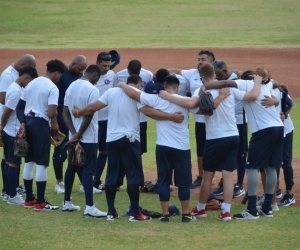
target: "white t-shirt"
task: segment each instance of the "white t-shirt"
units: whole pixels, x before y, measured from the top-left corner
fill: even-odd
[[[153,75],[151,71],[149,71],[143,68],[141,68],[139,76],[142,78],[142,91],[145,84],[149,82],[153,79]],[[117,81],[117,83],[121,81],[126,83],[129,76],[130,76],[127,69],[125,69],[116,73]],[[140,122],[147,122],[148,119],[149,118],[142,113],[140,115]]]
[[[83,117],[76,118],[73,116],[71,111],[74,109],[74,105],[80,109],[82,109],[89,104],[96,102],[99,98],[99,93],[98,89],[94,86],[88,80],[78,79],[72,83],[67,90],[64,101],[64,106],[68,106],[69,112],[70,110],[72,122],[77,133],[78,132],[83,121]],[[91,121],[88,127],[83,134],[81,141],[85,143],[98,143],[98,116],[97,112],[95,112]],[[69,132],[69,138],[72,138],[71,132]]]
[[[243,101],[244,110],[246,112],[251,134],[263,129],[271,127],[283,126],[279,116],[274,106],[266,108],[261,105],[261,100],[265,98],[264,95],[271,96],[273,92],[273,85],[271,81],[267,84],[262,84],[260,93],[257,100],[249,102]],[[254,86],[254,82],[246,80],[235,80],[236,84],[237,82],[238,89],[243,91],[248,92],[252,90]]]
[[[98,88],[100,97],[110,88],[115,87],[115,86],[117,82],[115,74],[112,70],[109,70],[105,75],[101,75],[98,81],[94,86]],[[107,107],[104,108],[98,111],[98,121],[103,121],[108,119],[108,111]]]
[[[111,88],[104,93],[100,98],[99,101],[108,106],[108,114],[107,137],[106,142],[115,141],[127,135],[133,135],[136,140],[140,141],[140,125],[139,127],[140,119],[140,114],[139,109],[144,106],[127,96],[121,88]],[[138,89],[134,88],[136,91],[140,91]]]
[[[10,66],[5,69],[2,73],[0,77],[0,92],[6,92],[9,86],[19,77],[19,73],[14,67],[10,65]],[[0,124],[1,122],[1,118],[4,108],[2,104],[0,104]]]
[[[205,116],[206,132],[206,139],[208,140],[221,138],[233,136],[238,136],[239,134],[236,123],[235,114],[235,100],[242,100],[245,93],[234,88],[230,88],[231,94],[221,102],[218,106],[214,111],[212,116]],[[213,99],[218,98],[220,89],[213,89],[208,91],[213,95]],[[200,88],[195,91],[194,96],[199,96]]]
[[[176,112],[182,112],[184,119],[182,123],[177,123],[167,120],[156,120],[156,127],[157,131],[156,136],[157,134],[156,144],[159,145],[166,146],[182,150],[186,150],[190,149],[189,136],[189,132],[188,128],[189,124],[189,110],[167,100],[162,99],[157,95],[142,93],[141,96],[141,103],[148,106],[156,109],[166,113],[172,114]],[[194,113],[198,112],[199,108],[190,109],[193,114]],[[173,95],[182,98],[189,98],[187,97],[183,97],[177,94]]]
[[[287,117],[284,121],[284,130],[286,135],[290,133],[294,130],[294,126],[292,121],[289,114],[288,116],[287,114]]]
[[[8,88],[6,92],[6,96],[4,109],[6,107],[12,110],[12,111],[7,121],[7,123],[4,129],[5,132],[10,136],[15,137],[20,127],[20,123],[18,119],[15,111],[22,94],[23,90],[23,88],[16,83],[14,81]]]
[[[48,112],[48,105],[58,105],[59,90],[53,82],[47,77],[43,76],[36,78],[29,83],[25,89],[21,97],[26,103],[24,113],[26,117],[31,111],[35,113],[35,117],[43,118],[47,121],[49,121]]]
[[[176,74],[176,76],[178,79],[180,83],[179,86],[178,93],[177,93],[178,95],[186,97],[186,90],[189,89],[188,82],[183,76],[179,75]]]
[[[192,69],[188,70],[182,70],[181,72],[182,78],[183,76],[188,83],[188,85],[187,85],[190,92],[193,93],[197,90],[196,89],[200,88],[203,84],[200,78],[199,71],[196,69]],[[205,123],[205,119],[203,115],[194,114],[194,118],[195,122],[204,123]]]

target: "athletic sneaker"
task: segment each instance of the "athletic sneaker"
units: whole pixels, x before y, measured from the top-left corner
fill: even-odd
[[[133,222],[144,221],[148,221],[153,219],[149,216],[147,216],[141,213],[141,212],[139,209],[139,214],[136,215],[132,213],[130,213],[129,220],[129,222]]]
[[[30,200],[32,201],[25,200],[24,207],[27,208],[33,208],[36,203],[37,200],[36,199]]]
[[[278,202],[278,206],[289,206],[295,203],[295,199],[293,194],[288,194],[290,193],[286,192],[280,202]]]
[[[98,189],[96,189],[98,188],[93,187],[93,194],[101,193],[103,191]],[[84,189],[83,185],[80,185],[80,187],[79,192],[84,193],[85,192]]]
[[[103,212],[99,210],[95,207],[95,205],[91,206],[87,206],[85,207],[89,207],[84,210],[84,214],[83,217],[86,218],[102,218],[107,216],[107,212]]]
[[[213,192],[214,195],[218,196],[223,195],[223,182],[222,178],[221,178],[219,183],[215,190]]]
[[[7,202],[9,198],[9,195],[5,194],[4,195],[2,199],[3,202]]]
[[[55,192],[58,194],[64,194],[65,192],[65,186],[63,181],[60,182],[55,185]]]
[[[3,190],[1,193],[1,198],[3,199],[6,194]]]
[[[246,191],[245,195],[242,200],[241,203],[242,204],[246,204],[248,200],[248,191]]]
[[[51,204],[45,199],[45,201],[43,203],[39,204],[35,204],[34,206],[34,210],[37,211],[55,211],[59,210],[59,206],[55,206]]]
[[[100,182],[98,186],[93,186],[96,188],[102,191],[106,190],[105,189],[105,185],[102,183],[101,179]]]
[[[71,203],[73,202],[70,201],[64,201],[63,203],[62,212],[69,212],[78,211],[80,210],[80,206],[77,206]]]
[[[270,210],[268,210],[263,208],[263,206],[259,208],[257,208],[259,214],[264,216],[265,217],[273,217],[272,207]]]
[[[231,214],[228,212],[222,213],[222,212],[218,215],[217,219],[225,222],[226,221],[231,221]]]
[[[252,212],[247,209],[246,209],[239,214],[235,214],[233,217],[236,219],[241,220],[254,220],[259,218],[259,213],[257,211],[253,212]]]
[[[278,189],[276,192],[276,198],[282,198],[283,195],[282,194],[281,189]]]
[[[233,199],[234,198],[236,198],[242,196],[244,193],[245,195],[245,192],[242,186],[238,184],[234,185]]]
[[[157,220],[163,223],[168,223],[170,218],[170,215],[164,215],[162,216]]]
[[[202,177],[201,176],[197,176],[196,180],[191,184],[190,189],[194,189],[200,187],[202,182]]]
[[[275,205],[271,205],[272,209],[272,211],[279,211],[279,208],[277,203],[273,204]]]
[[[21,186],[19,186],[16,188],[16,192],[20,195],[25,195],[26,194],[26,190]]]
[[[182,222],[187,223],[189,222],[196,221],[196,217],[192,215],[190,213],[188,214],[182,214]]]
[[[265,198],[264,197],[260,199],[256,202],[256,205],[257,207],[261,207],[264,202]]]
[[[194,207],[191,211],[190,213],[192,213],[190,214],[198,218],[206,218],[207,216],[206,211],[205,209],[198,211],[197,207]]]
[[[107,221],[114,221],[114,219],[119,217],[118,212],[117,214],[116,208],[114,212],[108,212],[106,218]]]
[[[9,197],[7,203],[7,204],[14,205],[24,205],[25,201],[22,197],[22,195],[17,194],[12,198]]]

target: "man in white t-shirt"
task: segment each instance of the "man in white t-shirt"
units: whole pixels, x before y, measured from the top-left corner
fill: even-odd
[[[6,195],[7,203],[13,205],[24,205],[24,201],[21,195],[17,193],[17,183],[19,178],[18,174],[18,170],[20,167],[21,162],[21,158],[14,156],[14,141],[19,130],[20,124],[17,118],[16,112],[16,108],[22,94],[23,90],[31,80],[35,79],[38,75],[36,69],[30,66],[24,66],[19,72],[19,76],[8,88],[6,92],[6,99],[3,112],[1,119],[0,132],[2,136],[4,144],[4,154],[6,161],[6,167],[7,171],[3,174],[6,179]]]
[[[212,64],[215,60],[214,54],[210,51],[205,50],[201,50],[198,54],[198,59],[197,68],[188,70],[174,69],[169,69],[169,71],[181,75],[187,82],[187,89],[193,94],[195,90],[203,85],[199,72],[199,68],[207,64]],[[194,189],[200,187],[202,179],[203,171],[203,155],[206,139],[205,123],[204,116],[195,114],[194,116],[195,124],[195,132],[197,152],[198,174],[197,178],[192,184],[190,188]]]
[[[271,97],[274,85],[269,78],[262,81],[260,94],[255,101],[243,101],[243,105],[248,118],[248,122],[252,136],[250,140],[246,170],[248,186],[248,202],[247,209],[238,214],[234,214],[234,218],[242,220],[249,220],[258,219],[260,214],[266,217],[273,217],[272,209],[271,205],[277,180],[276,169],[281,166],[282,158],[283,135],[284,131],[282,122],[274,106],[268,108],[262,107],[261,100],[270,95]],[[227,81],[220,81],[200,87],[204,90],[215,89],[227,87],[237,86],[239,90],[246,91],[251,91],[255,85],[253,81],[241,80]],[[258,170],[263,168],[265,169],[266,177],[266,189],[265,200],[261,207],[256,207],[256,203],[258,184]]]
[[[108,208],[107,220],[111,221],[118,217],[115,207],[115,198],[118,186],[123,185],[123,181],[125,174],[127,181],[127,191],[130,201],[130,212],[129,221],[133,222],[138,221],[150,220],[151,218],[142,214],[139,208],[139,186],[144,185],[144,177],[141,159],[141,152],[139,128],[139,121],[140,111],[146,115],[158,119],[178,119],[178,114],[167,114],[151,108],[144,106],[128,97],[121,88],[111,88],[104,93],[98,101],[93,103],[82,109],[74,109],[72,112],[75,117],[79,117],[85,115],[90,115],[108,105],[108,123],[107,140],[108,164],[105,185],[105,189]],[[127,80],[128,85],[137,90],[141,88],[142,82],[142,78],[136,75],[131,75]],[[182,116],[179,118],[183,120]]]
[[[102,174],[105,167],[107,156],[106,143],[107,129],[108,111],[107,107],[98,111],[98,148],[99,152],[95,168],[94,183],[94,187],[102,191],[105,187],[100,178]],[[110,68],[112,58],[110,54],[106,52],[102,52],[98,54],[96,64],[99,66],[101,74],[99,79],[95,85],[98,88],[100,97],[109,89],[114,87],[116,84],[116,77],[114,72]]]
[[[7,67],[2,73],[0,79],[0,121],[2,114],[3,110],[3,106],[5,103],[5,98],[7,89],[19,76],[19,72],[23,67],[28,66],[36,67],[36,61],[34,57],[34,56],[27,54],[25,55],[24,55],[16,62]],[[4,193],[5,186],[4,172],[5,166],[5,159],[3,158],[1,162],[1,169],[2,173],[3,187],[1,196],[3,199],[5,192]],[[25,191],[19,184],[19,177],[17,182],[18,188],[18,193],[22,195]],[[20,167],[18,170],[18,177],[20,174]]]
[[[47,63],[47,71],[45,75],[37,78],[30,82],[25,89],[17,106],[17,117],[21,124],[20,127],[20,136],[25,136],[30,146],[25,159],[25,164],[23,172],[23,176],[26,193],[26,200],[23,207],[31,208],[34,207],[34,211],[56,211],[60,207],[51,205],[45,198],[45,194],[47,178],[47,168],[49,164],[51,137],[56,135],[59,128],[56,117],[59,92],[55,84],[60,78],[65,71],[65,65],[60,60],[52,60]],[[37,199],[34,198],[32,190],[33,176],[33,167],[35,162],[36,164],[36,173]],[[51,120],[51,127],[49,130],[49,123]]]
[[[99,210],[95,207],[93,200],[93,174],[97,159],[98,133],[98,120],[97,113],[76,119],[70,112],[73,108],[75,106],[82,108],[91,103],[93,103],[99,99],[99,91],[94,85],[99,80],[100,74],[100,68],[96,65],[90,65],[86,70],[82,78],[77,80],[70,85],[66,92],[64,103],[63,116],[65,123],[69,130],[69,135],[70,141],[67,143],[75,143],[79,140],[81,145],[86,153],[86,163],[82,170],[82,184],[84,188],[86,201],[86,205],[84,213],[84,218],[95,218],[106,217],[107,213]],[[71,193],[75,175],[77,168],[81,168],[83,167],[74,166],[69,163],[65,175],[65,196],[62,211],[66,212],[79,211],[80,207],[72,204],[71,199]]]
[[[150,82],[153,78],[153,73],[143,68],[142,67],[141,62],[137,60],[131,60],[128,65],[127,69],[125,69],[116,73],[117,83],[120,82],[127,82],[127,78],[131,75],[139,75],[142,79],[142,92],[146,83]],[[140,115],[140,130],[141,146],[141,150],[142,154],[147,152],[147,119],[149,118],[142,113]]]

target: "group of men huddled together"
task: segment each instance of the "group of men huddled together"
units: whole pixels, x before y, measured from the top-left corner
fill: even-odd
[[[111,221],[119,217],[115,207],[115,197],[126,175],[127,191],[130,200],[129,221],[144,221],[152,218],[142,214],[139,208],[139,189],[144,183],[144,176],[141,155],[147,151],[147,117],[156,119],[156,158],[160,201],[163,215],[158,221],[169,222],[170,218],[169,212],[170,186],[174,179],[174,185],[178,187],[178,195],[182,208],[182,222],[188,222],[207,217],[205,207],[212,188],[212,181],[216,171],[222,171],[222,179],[213,194],[224,196],[218,220],[228,221],[232,218],[230,213],[232,198],[245,194],[243,187],[244,174],[247,174],[247,194],[248,204],[246,209],[233,217],[237,219],[258,219],[260,215],[273,218],[273,211],[278,210],[278,205],[288,206],[296,202],[291,191],[293,186],[292,152],[293,125],[289,115],[292,106],[292,102],[285,86],[272,79],[266,80],[250,71],[230,71],[223,60],[216,60],[212,51],[200,51],[198,55],[198,64],[196,69],[187,70],[171,69],[158,69],[154,78],[151,72],[142,68],[140,61],[131,59],[127,68],[114,74],[111,65],[112,59],[110,53],[102,52],[98,54],[96,64],[87,66],[86,56],[78,55],[68,66],[59,60],[52,60],[47,63],[47,70],[44,76],[38,77],[35,58],[31,55],[25,55],[3,71],[0,80],[1,123],[0,130],[4,144],[4,156],[1,164],[3,183],[2,197],[8,204],[19,205],[39,211],[56,211],[60,207],[50,204],[45,198],[45,193],[50,155],[51,136],[55,136],[59,130],[66,135],[65,143],[54,149],[52,160],[57,181],[55,192],[64,194],[62,211],[68,212],[81,210],[71,201],[71,193],[76,172],[81,182],[80,191],[85,193],[86,205],[83,217],[104,217]],[[63,179],[63,164],[67,157],[66,145],[79,140],[86,153],[85,167],[72,166],[69,162]],[[189,112],[194,113],[199,176],[192,182],[189,134]],[[26,155],[23,175],[25,191],[19,185],[21,158],[14,156],[14,141],[17,133],[26,138],[30,146]],[[211,116],[204,116],[198,106],[199,96],[207,91],[212,94],[216,108]],[[96,208],[93,201],[93,194],[105,190],[108,212],[103,212]],[[286,191],[281,201],[277,204],[275,198],[280,196],[278,180],[280,166],[282,167],[286,184]],[[199,200],[197,206],[189,210],[190,189],[200,187]],[[264,195],[257,203],[257,194],[260,171],[264,189]],[[36,163],[36,199],[33,193],[33,169]],[[233,185],[233,172],[236,168],[238,172],[237,184]],[[107,160],[105,184],[100,181]],[[248,147],[247,132],[247,122],[252,135]],[[26,199],[22,199],[22,190],[26,195]]]

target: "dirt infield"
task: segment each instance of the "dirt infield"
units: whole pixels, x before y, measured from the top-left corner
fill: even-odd
[[[270,71],[273,78],[288,85],[289,92],[293,99],[300,99],[300,92],[299,81],[297,74],[300,63],[300,49],[208,49],[214,52],[216,58],[224,60],[230,69],[236,69],[243,70],[254,69],[258,66],[263,66]],[[126,68],[129,61],[133,59],[137,59],[141,61],[143,67],[154,72],[161,68],[175,68],[186,69],[195,68],[197,64],[197,55],[200,49],[117,49],[121,56],[121,63],[115,68],[115,72]],[[76,55],[81,54],[86,56],[89,64],[95,63],[97,54],[102,51],[109,51],[109,49],[75,49],[53,50],[20,50],[0,49],[0,70],[1,72],[9,65],[14,62],[22,55],[28,53],[33,54],[37,60],[37,69],[40,75],[44,74],[47,61],[54,59],[59,59],[68,64]],[[296,205],[300,206],[300,185],[297,181],[300,177],[300,159],[293,160],[295,185],[293,190],[296,200]],[[145,176],[146,180],[150,180],[155,181],[156,177],[156,172],[154,173],[147,173]],[[217,173],[213,183],[213,187],[217,186],[221,174]],[[193,197],[198,197],[198,189],[191,191]],[[193,179],[197,174],[197,166],[193,166]],[[281,176],[281,190],[285,189],[282,173]],[[175,189],[172,193],[177,196],[177,192]],[[239,202],[242,198],[238,198],[234,200]],[[262,193],[261,187],[259,192]]]

